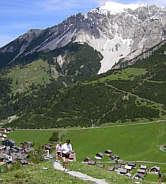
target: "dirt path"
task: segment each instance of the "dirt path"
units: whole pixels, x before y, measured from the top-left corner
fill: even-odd
[[[97,179],[87,175],[80,172],[72,171],[67,171],[66,173],[70,175],[78,178],[85,181],[91,181],[97,184],[110,184],[106,182],[105,179]],[[53,164],[54,169],[62,171],[64,171],[64,168],[59,164],[61,163],[55,162]]]

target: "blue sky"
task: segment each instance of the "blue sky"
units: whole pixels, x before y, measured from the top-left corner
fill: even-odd
[[[0,47],[6,44],[17,37],[31,29],[35,28],[42,29],[59,23],[69,16],[76,13],[80,12],[85,13],[89,10],[93,9],[99,6],[106,1],[110,0],[0,0]],[[136,3],[141,3],[156,4],[162,6],[166,6],[166,0],[114,0],[112,1],[125,4]]]

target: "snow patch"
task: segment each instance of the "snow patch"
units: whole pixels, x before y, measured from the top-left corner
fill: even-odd
[[[118,62],[121,58],[125,57],[130,53],[131,49],[132,39],[124,39],[117,34],[115,35],[113,39],[108,38],[105,34],[101,33],[101,37],[98,39],[97,39],[90,35],[85,33],[86,32],[80,32],[77,36],[76,40],[74,41],[79,42],[83,42],[87,43],[102,54],[103,56],[103,58],[101,62],[101,67],[98,73],[99,74],[106,72],[111,69],[114,64]]]
[[[105,2],[105,4],[99,8],[101,12],[102,11],[108,11],[112,14],[116,14],[120,13],[125,12],[125,10],[129,9],[134,10],[138,9],[137,8],[146,6],[148,5],[142,4],[123,4],[115,2]]]

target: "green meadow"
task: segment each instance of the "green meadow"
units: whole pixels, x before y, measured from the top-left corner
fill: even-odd
[[[109,127],[111,128],[96,128],[77,130],[71,130],[65,135],[64,140],[70,138],[72,142],[73,147],[77,154],[77,160],[81,161],[87,156],[93,159],[97,152],[103,152],[107,149],[112,149],[113,153],[119,155],[122,160],[131,161],[147,161],[166,162],[166,153],[161,151],[160,150],[160,145],[166,144],[166,122],[162,122],[160,123],[156,123],[141,125],[143,124]]]
[[[15,140],[16,142],[16,144],[20,144],[22,142],[26,141],[30,141],[34,143],[34,144],[41,145],[47,144],[51,136],[52,136],[53,130],[17,130],[10,133],[8,138],[11,139]]]
[[[143,161],[162,162],[166,163],[166,152],[160,151],[160,145],[166,144],[166,121],[156,122],[151,122],[153,123],[143,122],[148,124],[130,124],[126,125],[120,124],[115,126],[94,128],[81,129],[75,128],[77,129],[58,129],[55,131],[59,131],[59,135],[62,134],[62,141],[65,142],[65,140],[70,138],[73,148],[76,152],[77,162],[68,164],[71,170],[79,171],[81,172],[97,178],[104,178],[108,181],[114,183],[121,184],[125,184],[133,182],[124,176],[120,176],[113,172],[107,171],[107,167],[112,164],[104,163],[104,169],[96,167],[83,164],[79,163],[86,157],[89,157],[93,160],[95,160],[94,156],[98,152],[103,152],[107,149],[111,149],[113,153],[119,155],[121,160],[128,161]],[[36,182],[50,183],[50,184],[59,182],[63,183],[67,183],[68,180],[74,183],[85,183],[78,179],[72,177],[62,172],[53,170],[51,161],[47,163],[42,163],[35,166],[30,166],[22,170],[10,171],[8,175],[4,173],[1,177],[6,183],[11,181],[22,182],[27,182],[38,183]],[[9,134],[9,138],[14,140],[18,143],[25,141],[31,141],[38,145],[42,145],[47,144],[55,129],[50,130],[17,130]],[[148,166],[148,169],[155,165],[161,167],[162,174],[166,172],[166,164],[158,164],[138,163],[137,167],[134,171],[133,169],[132,176],[140,166],[138,165],[144,164]],[[157,181],[157,176],[153,175],[146,175],[144,183],[152,183]],[[109,161],[109,157],[105,156],[103,161]],[[47,167],[49,170],[42,170],[43,167]]]

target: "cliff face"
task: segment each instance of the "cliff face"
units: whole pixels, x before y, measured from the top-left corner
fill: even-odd
[[[115,11],[108,6],[104,6],[90,11],[84,15],[79,13],[79,14],[72,16],[65,20],[61,24],[42,30],[31,30],[26,33],[7,45],[0,49],[0,67],[10,64],[16,60],[35,53],[42,52],[46,53],[57,48],[62,47],[66,45],[71,42],[85,42],[101,53],[103,55],[103,59],[101,62],[101,67],[98,73],[102,73],[107,71],[120,60],[130,60],[134,58],[152,47],[160,43],[166,36],[166,8],[162,8],[154,6],[146,6],[142,5],[134,8],[127,7],[120,10],[122,11]]]

